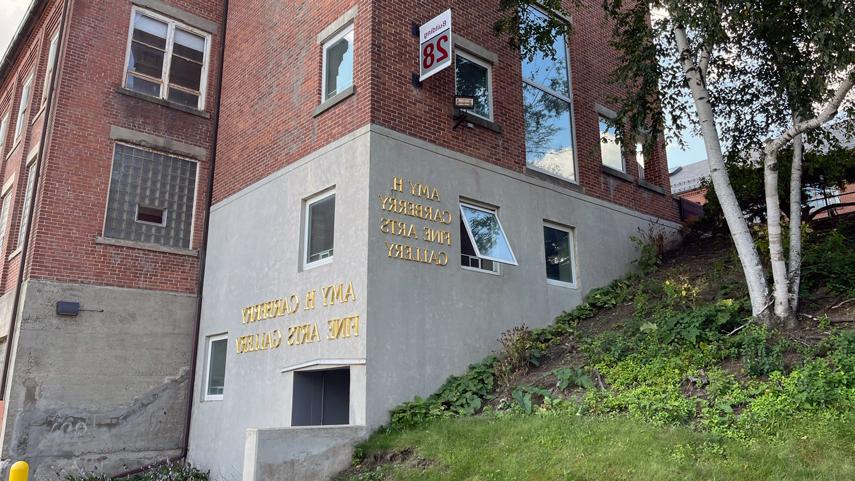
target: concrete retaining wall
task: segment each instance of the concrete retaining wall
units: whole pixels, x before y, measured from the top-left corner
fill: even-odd
[[[181,454],[197,297],[150,291],[36,281],[30,281],[24,284],[21,319],[16,330],[2,438],[2,459],[28,460],[32,479],[54,479],[59,471],[78,472],[82,470],[115,473],[135,468]],[[55,303],[60,300],[78,301],[85,310],[75,317],[60,317],[55,314]]]

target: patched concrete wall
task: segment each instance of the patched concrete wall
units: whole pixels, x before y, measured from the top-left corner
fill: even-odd
[[[152,291],[36,281],[27,281],[22,296],[22,315],[15,334],[3,431],[2,459],[7,460],[25,459],[29,462],[32,479],[54,479],[59,469],[74,472],[81,470],[115,473],[139,467],[180,454],[185,425],[186,405],[197,297]],[[55,314],[55,303],[60,300],[80,302],[83,310],[77,317],[60,317]]]
[[[202,313],[200,343],[197,347],[198,365],[191,425],[189,460],[210,471],[215,480],[240,480],[243,472],[244,434],[247,429],[283,428],[291,425],[292,369],[308,363],[341,360],[343,364],[358,361],[351,369],[350,424],[365,424],[366,337],[370,336],[372,321],[366,314],[369,297],[367,290],[368,265],[365,256],[369,210],[368,183],[369,134],[365,127],[293,164],[214,206],[211,213]],[[330,188],[336,189],[333,262],[308,269],[303,269],[304,199]],[[205,400],[205,374],[208,336],[228,334],[228,345],[224,392],[222,400]],[[293,294],[299,298],[300,306],[295,313],[243,324],[241,308],[287,297]],[[240,337],[279,329],[284,336],[278,348],[238,354],[236,341]],[[327,328],[328,319],[360,315],[359,336],[330,340]],[[355,300],[323,307],[321,287],[340,283],[353,284]],[[318,326],[318,341],[291,345],[287,342],[289,328],[306,324]],[[306,309],[306,293],[314,289],[317,295],[315,309]]]
[[[366,437],[367,429],[363,426],[316,426],[314,427],[274,429],[263,430],[251,429],[246,431],[245,452],[245,462],[242,481],[323,481],[351,466],[354,444]]]
[[[388,422],[390,408],[417,395],[425,396],[434,392],[449,375],[458,374],[493,351],[502,332],[523,323],[533,328],[551,324],[557,314],[577,306],[591,289],[602,286],[628,273],[639,252],[629,237],[654,223],[673,239],[679,226],[586,195],[574,189],[507,170],[377,126],[372,128],[371,196],[368,249],[371,334],[368,338],[368,422],[372,428]],[[463,269],[460,264],[459,203],[461,199],[495,206],[519,266],[501,265],[499,275]],[[576,288],[562,287],[547,283],[543,234],[544,220],[575,228]],[[452,224],[445,226],[382,210],[379,197],[390,194],[394,176],[436,187],[440,195],[440,202],[416,198],[407,193],[394,193],[396,197],[452,212]],[[454,239],[450,247],[383,233],[379,227],[383,218],[415,224],[420,238],[423,225],[450,230]],[[449,255],[448,266],[438,266],[388,257],[387,242],[444,251]]]

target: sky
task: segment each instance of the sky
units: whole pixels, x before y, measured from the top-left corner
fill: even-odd
[[[4,52],[15,33],[29,5],[32,0],[0,0],[0,56]],[[702,139],[685,134],[687,142],[687,150],[683,151],[676,145],[668,145],[667,152],[669,167],[671,168],[706,159]]]
[[[0,55],[5,52],[8,45],[15,33],[31,1],[32,0],[0,0]]]

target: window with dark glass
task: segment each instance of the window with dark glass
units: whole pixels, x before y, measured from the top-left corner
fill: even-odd
[[[300,371],[294,372],[292,403],[292,426],[345,425],[350,424],[350,368],[340,368],[339,369]]]
[[[116,144],[112,169],[104,236],[110,238],[162,245],[168,247],[187,248],[191,246],[197,172],[197,162],[149,150],[122,144]]]
[[[552,225],[544,225],[544,240],[546,271],[547,279],[553,283],[557,283],[567,285],[575,285],[573,258],[574,248],[573,247],[571,230]]]
[[[325,193],[306,202],[306,243],[305,265],[310,266],[331,261],[334,253],[335,196],[334,192]]]
[[[208,359],[206,375],[205,400],[215,400],[222,399],[224,392],[226,363],[228,343],[227,335],[213,336],[208,338]]]
[[[148,12],[135,9],[129,45],[128,61],[125,85],[128,89],[150,96],[166,99],[182,105],[198,109],[204,109],[205,81],[209,36],[167,18]]]
[[[538,53],[532,58],[523,58],[522,65],[525,134],[526,136],[526,162],[529,167],[572,181],[576,181],[575,152],[572,112],[572,96],[570,80],[569,54],[565,37],[559,34],[554,40],[553,46],[557,55],[551,57],[543,53]],[[530,6],[530,13],[535,20],[545,22],[547,18],[545,13]]]
[[[489,120],[493,119],[492,104],[491,65],[465,53],[458,51],[455,55],[455,64],[456,96],[474,97],[474,106],[469,112]]]

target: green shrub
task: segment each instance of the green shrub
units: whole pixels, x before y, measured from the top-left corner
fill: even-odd
[[[541,358],[545,355],[547,345],[534,339],[533,332],[524,325],[513,328],[503,333],[499,340],[501,348],[495,367],[495,375],[500,385],[505,387],[509,386],[512,379],[517,375],[526,373],[530,367],[539,365]]]
[[[774,343],[771,333],[763,326],[752,324],[742,331],[736,341],[739,345],[739,353],[746,371],[750,374],[756,376],[767,375],[775,371],[780,371],[784,370],[783,355],[784,345],[780,343]]]
[[[833,293],[855,297],[855,251],[850,240],[837,230],[819,235],[811,236],[806,240],[803,250],[802,275],[801,289],[804,295],[809,295],[823,287]]]
[[[182,463],[168,463],[161,466],[153,467],[140,473],[120,478],[115,478],[104,474],[86,473],[75,474],[63,473],[61,477],[64,481],[113,481],[114,479],[124,481],[208,481],[209,477],[209,473],[198,469],[188,464]]]

